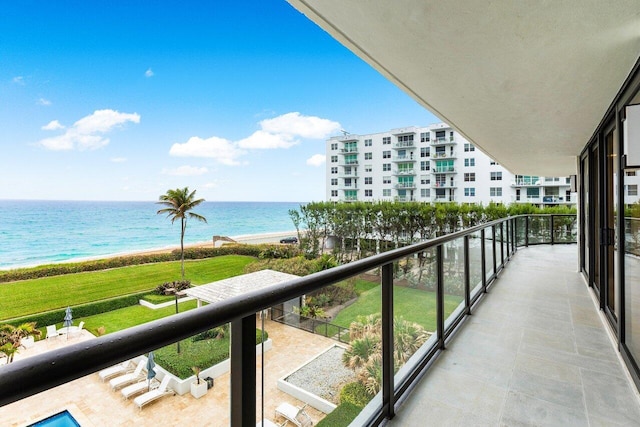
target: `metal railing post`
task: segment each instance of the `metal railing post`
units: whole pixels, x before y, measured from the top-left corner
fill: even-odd
[[[501,264],[501,268],[505,267],[504,266],[504,249],[505,241],[504,243],[505,237],[505,231],[504,222],[500,223],[500,246]]]
[[[437,280],[436,295],[437,301],[436,305],[437,325],[438,346],[441,350],[445,348],[445,338],[444,315],[444,285],[443,262],[442,245],[438,245],[436,248]]]
[[[231,367],[230,378],[230,396],[231,420],[230,425],[236,427],[255,427],[256,417],[256,351],[255,347],[256,335],[256,324],[255,315],[236,319],[231,322],[231,342],[230,363]]]
[[[383,265],[382,270],[381,284],[382,292],[382,393],[383,405],[382,410],[385,418],[390,419],[394,417],[394,384],[393,380],[394,372],[394,364],[393,309],[393,263]]]
[[[554,217],[556,217],[552,214],[550,217],[551,236],[551,242],[552,246],[555,242],[554,229]]]
[[[484,227],[481,231],[481,260],[482,282],[482,286],[483,292],[487,292],[486,269],[486,258],[485,235],[485,230]]]
[[[528,247],[529,245],[529,215],[525,216],[525,246]]]
[[[496,257],[497,253],[496,244],[496,226],[492,224],[491,228],[492,232],[492,250],[493,272],[494,276],[497,275],[497,262]]]
[[[464,283],[465,305],[465,314],[471,314],[471,308],[470,285],[470,272],[469,249],[469,235],[465,236],[463,242],[464,246]]]

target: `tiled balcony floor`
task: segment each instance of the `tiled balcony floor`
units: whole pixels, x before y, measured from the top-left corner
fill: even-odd
[[[447,348],[397,411],[397,416],[387,425],[396,426],[520,426],[543,425],[572,426],[597,426],[640,425],[640,406],[637,394],[621,364],[589,291],[577,270],[577,250],[575,245],[521,247],[515,256]]]

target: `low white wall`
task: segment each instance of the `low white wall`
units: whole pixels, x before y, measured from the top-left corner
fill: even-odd
[[[145,307],[155,310],[166,307],[175,305],[175,300],[169,301],[162,303],[158,304],[154,304],[142,299],[139,299],[139,304]],[[178,303],[181,304],[179,303],[190,301],[195,299],[195,297],[183,297],[178,299]]]
[[[165,375],[169,375],[172,379],[169,383],[169,387],[173,389],[178,395],[184,395],[190,391],[190,384],[196,380],[195,374],[185,379],[181,379],[170,373],[158,365],[156,367],[157,377],[160,381]],[[200,376],[201,382],[205,377],[217,378],[230,371],[230,360],[227,359],[213,366],[201,371]],[[264,343],[264,350],[267,351],[272,349],[272,341],[269,337]],[[262,353],[262,344],[258,344],[256,347],[256,354],[259,355]]]

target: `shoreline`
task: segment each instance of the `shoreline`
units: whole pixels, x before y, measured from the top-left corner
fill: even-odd
[[[153,248],[138,250],[124,251],[115,253],[85,257],[78,257],[60,261],[47,261],[26,265],[0,267],[0,271],[6,271],[18,269],[38,267],[38,266],[45,265],[71,263],[130,256],[167,253],[180,248],[179,244],[157,248]],[[239,235],[235,236],[219,236],[229,238],[240,244],[252,244],[279,243],[280,239],[290,236],[297,236],[297,231],[289,231]],[[206,247],[213,247],[213,240],[208,241],[203,241],[192,243],[185,243],[184,249]]]

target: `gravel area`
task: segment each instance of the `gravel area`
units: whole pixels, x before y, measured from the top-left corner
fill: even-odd
[[[306,391],[321,397],[335,404],[339,404],[339,393],[343,385],[356,380],[355,373],[343,365],[342,359],[345,349],[338,346],[334,346],[299,369],[284,380]]]

